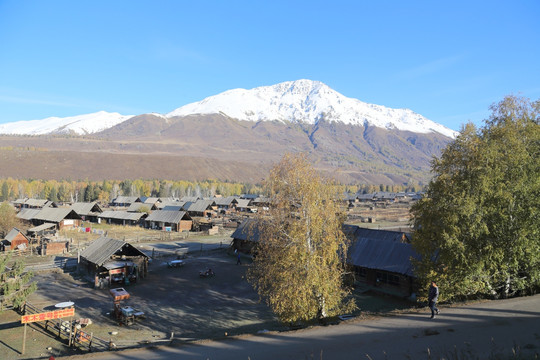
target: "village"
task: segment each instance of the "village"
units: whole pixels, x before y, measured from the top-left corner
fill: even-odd
[[[181,342],[273,330],[288,330],[258,298],[257,294],[245,279],[246,268],[251,262],[251,252],[258,236],[248,230],[256,215],[268,209],[268,199],[260,196],[244,195],[206,199],[187,197],[180,199],[120,196],[109,204],[89,203],[60,204],[41,199],[19,199],[13,202],[21,226],[10,231],[1,242],[5,253],[25,258],[28,269],[34,271],[38,290],[29,297],[25,314],[29,316],[66,308],[74,308],[75,314],[70,318],[34,322],[30,324],[33,334],[23,357],[52,354],[67,354],[142,346],[164,342]],[[408,210],[419,194],[391,193],[380,192],[372,194],[353,194],[343,199],[342,204],[348,215],[344,231],[350,241],[348,264],[351,270],[350,282],[355,290],[353,295],[361,299],[361,309],[353,314],[344,314],[342,319],[415,306],[415,286],[410,259],[416,255],[411,247]],[[13,338],[8,344],[18,344],[22,330],[16,314],[9,314],[14,319],[12,328],[0,330],[3,339]]]

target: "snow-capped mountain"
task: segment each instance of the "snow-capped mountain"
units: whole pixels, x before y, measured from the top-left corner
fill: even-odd
[[[345,183],[384,184],[424,184],[431,178],[430,161],[450,143],[457,133],[406,109],[391,109],[383,106],[368,104],[342,95],[320,82],[305,80],[300,80],[248,90],[240,89],[231,90],[179,108],[165,115],[155,113],[132,116],[103,112],[65,118],[54,117],[42,120],[14,122],[0,125],[0,134],[92,134],[92,142],[86,136],[68,136],[52,139],[48,137],[2,136],[0,168],[4,177],[95,179],[128,178],[146,178],[150,174],[158,174],[164,179],[204,179],[213,178],[247,182],[259,182],[264,173],[287,152],[301,152],[307,154],[318,168]],[[33,151],[34,147],[48,151]],[[291,126],[291,122],[297,122],[299,126]],[[54,167],[40,165],[54,163]]]
[[[381,128],[403,130],[419,133],[436,132],[449,137],[454,138],[457,132],[430,120],[408,109],[393,109],[378,105],[365,103],[359,100],[347,97],[335,91],[323,83],[306,79],[281,83],[271,86],[258,87],[250,90],[242,89],[234,89],[176,109],[166,115],[167,117],[203,114],[222,113],[232,118],[251,121],[271,120],[301,122],[311,124],[315,124],[320,120],[341,122],[346,124],[375,126]]]
[[[258,87],[250,90],[242,89],[233,89],[178,108],[165,115],[154,113],[150,114],[168,121],[173,117],[200,114],[222,114],[234,119],[252,121],[267,121],[298,122],[314,125],[324,118],[324,122],[337,122],[349,125],[374,126],[379,128],[402,130],[425,134],[435,132],[451,138],[456,136],[457,132],[430,120],[408,109],[395,109],[373,104],[369,104],[353,98],[349,98],[337,92],[321,82],[304,79],[280,83],[275,85]],[[33,135],[71,133],[82,135],[91,134],[106,130],[135,116],[101,111],[95,113],[63,118],[52,117],[41,120],[22,121],[0,124],[0,134],[20,134]]]
[[[81,135],[95,133],[112,127],[132,117],[134,115],[122,115],[118,113],[111,113],[103,111],[94,113],[64,118],[56,117],[52,117],[40,120],[21,121],[9,123],[0,124],[0,134],[15,134],[38,135],[56,133],[68,133],[72,132]]]

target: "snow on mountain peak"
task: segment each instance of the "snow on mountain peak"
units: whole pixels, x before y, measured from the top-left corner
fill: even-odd
[[[369,125],[389,129],[406,130],[419,133],[437,132],[449,137],[455,138],[457,132],[436,123],[408,109],[393,109],[378,105],[365,103],[359,100],[346,97],[321,82],[303,79],[280,83],[275,85],[258,87],[250,90],[242,89],[229,90],[214,96],[208,97],[199,102],[191,103],[176,109],[166,115],[168,117],[201,114],[221,113],[240,120],[257,121],[271,120],[299,122],[314,124],[321,120],[341,122],[346,124],[361,125]]]
[[[38,135],[55,133],[57,134],[73,132],[80,135],[93,133],[101,131],[116,125],[132,117],[134,115],[122,115],[116,112],[112,113],[101,111],[88,114],[62,118],[56,117],[52,117],[40,120],[19,121],[10,123],[0,124],[0,134],[15,134]]]
[[[364,126],[368,125],[388,129],[406,130],[418,133],[436,132],[452,138],[456,136],[457,132],[434,122],[408,109],[393,109],[378,105],[365,103],[356,99],[346,97],[319,81],[302,79],[300,80],[284,82],[269,86],[258,87],[250,90],[242,89],[229,90],[214,96],[207,97],[201,101],[185,105],[165,115],[151,113],[166,119],[176,116],[184,116],[196,114],[210,114],[221,113],[240,120],[257,121],[276,120],[284,122],[294,122],[314,124],[322,120]],[[0,124],[0,134],[21,134],[34,135],[68,133],[72,132],[81,135],[90,134],[110,128],[134,116],[100,111],[95,113],[62,118],[52,117],[40,120],[22,121]]]

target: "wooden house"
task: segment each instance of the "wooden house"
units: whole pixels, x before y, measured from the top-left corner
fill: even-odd
[[[251,205],[255,207],[256,211],[266,211],[269,209],[270,203],[270,198],[262,196],[260,197],[255,198],[257,199],[252,200]]]
[[[215,203],[217,207],[218,212],[223,213],[228,213],[234,211],[238,202],[235,196],[229,196],[224,198],[218,198],[220,197],[215,198]]]
[[[191,217],[211,217],[215,212],[216,208],[216,204],[214,200],[206,200],[200,199],[195,202],[189,204],[189,206],[184,205],[184,208],[188,213]]]
[[[260,231],[257,219],[250,219],[248,218],[243,221],[236,229],[231,236],[232,240],[232,248],[241,252],[250,254],[253,253],[254,249],[256,245],[259,241],[260,235]]]
[[[88,203],[84,202],[77,202],[72,204],[71,209],[79,215],[83,221],[87,221],[97,223],[100,215],[103,211],[97,202],[92,202]]]
[[[387,204],[392,203],[396,201],[396,193],[390,192],[378,192],[374,194],[374,201]]]
[[[48,207],[50,208],[36,209],[24,209],[16,215],[18,218],[28,222],[35,226],[41,225],[46,223],[55,224],[57,230],[76,228],[80,226],[82,221],[81,217],[76,212],[70,208],[56,208]]]
[[[364,203],[369,202],[373,202],[375,198],[375,194],[371,193],[369,194],[358,194],[356,195],[356,199],[360,202]]]
[[[250,205],[252,203],[252,199],[237,199],[237,201],[236,210],[242,212],[251,212],[252,208]]]
[[[138,281],[147,276],[148,268],[148,256],[138,249],[125,241],[104,237],[100,237],[92,242],[89,246],[82,251],[80,255],[81,261],[79,265],[79,269],[84,270],[93,276],[94,280],[94,284],[96,288],[104,288],[114,286],[123,285]]]
[[[344,232],[351,241],[351,245],[349,246],[347,263],[354,269],[355,279],[358,283],[373,287],[385,292],[405,297],[411,296],[415,291],[416,287],[411,258],[419,259],[419,255],[415,252],[410,243],[410,235],[402,232],[370,229],[366,229],[355,226],[348,225],[344,227]]]
[[[134,226],[139,225],[146,214],[141,212],[115,211],[109,210],[104,212],[99,215],[100,219],[108,224],[125,225],[123,226],[129,225]]]
[[[13,203],[17,208],[22,209],[41,209],[51,207],[58,207],[58,205],[54,202],[44,199],[23,198],[25,199],[18,199],[13,202]]]
[[[156,210],[147,217],[144,222],[146,228],[177,232],[186,231],[190,231],[193,226],[193,219],[189,216],[187,212],[183,211]]]

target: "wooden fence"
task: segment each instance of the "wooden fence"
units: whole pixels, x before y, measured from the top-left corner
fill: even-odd
[[[66,339],[70,345],[91,351],[105,351],[114,349],[116,347],[114,343],[94,336],[92,332],[87,332],[81,329],[77,329],[75,325],[72,321],[67,321],[64,319],[55,319],[53,320],[47,320],[39,322],[35,322],[34,324],[41,327],[46,331],[56,335],[58,339]],[[23,314],[36,314],[45,312],[45,310],[39,308],[27,302],[23,310]]]

